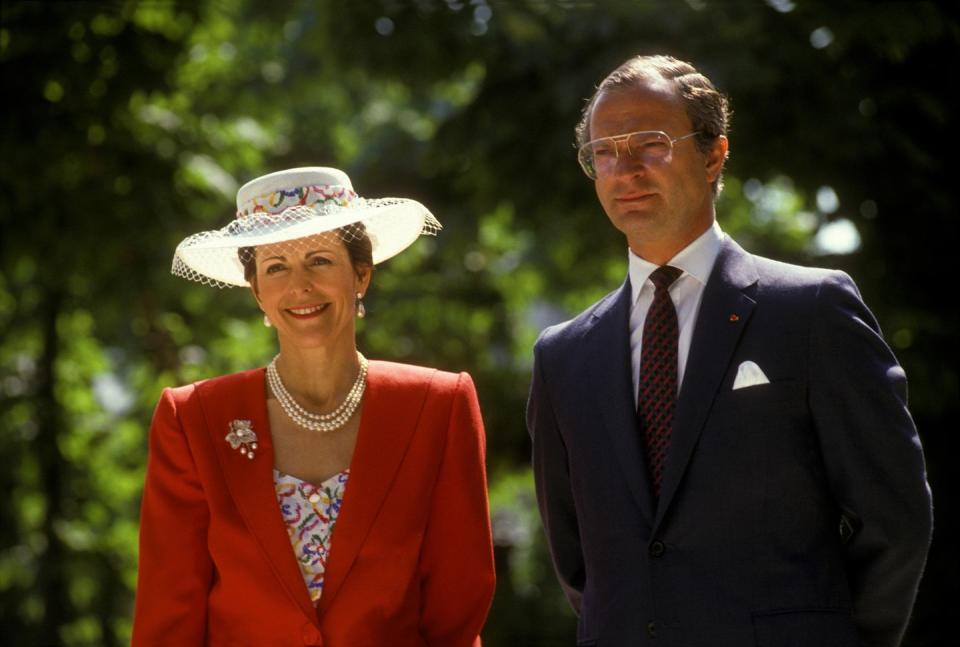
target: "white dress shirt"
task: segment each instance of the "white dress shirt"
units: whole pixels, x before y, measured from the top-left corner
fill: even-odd
[[[668,290],[676,309],[679,333],[678,358],[678,388],[682,383],[694,328],[707,280],[716,261],[724,234],[715,220],[713,225],[665,264],[684,271]],[[655,288],[649,277],[658,266],[639,257],[628,249],[629,274],[631,289],[630,341],[634,398],[636,402],[638,392],[643,328],[646,316],[653,299]]]

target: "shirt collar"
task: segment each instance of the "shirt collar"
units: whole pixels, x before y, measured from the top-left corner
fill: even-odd
[[[682,270],[683,276],[690,275],[700,283],[705,285],[718,255],[724,235],[718,223],[715,220],[707,230],[673,257],[667,264]],[[656,270],[658,266],[638,256],[628,248],[629,275],[632,293],[632,304],[636,304],[642,288],[652,272]]]

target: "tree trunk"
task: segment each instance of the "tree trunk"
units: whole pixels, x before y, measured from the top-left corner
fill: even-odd
[[[64,297],[62,288],[56,287],[47,291],[46,298],[39,309],[43,343],[39,364],[37,368],[35,397],[38,431],[35,442],[36,454],[40,470],[40,487],[46,500],[46,514],[42,528],[47,541],[45,554],[38,560],[37,587],[44,604],[44,617],[41,623],[40,645],[61,645],[60,630],[73,618],[68,592],[68,576],[64,571],[68,564],[69,550],[62,541],[56,528],[63,515],[63,503],[64,485],[69,468],[60,451],[59,438],[63,429],[64,415],[56,394],[56,365],[61,348],[57,325],[63,306]]]

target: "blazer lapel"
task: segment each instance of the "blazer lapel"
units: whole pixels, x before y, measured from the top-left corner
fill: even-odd
[[[232,380],[203,383],[198,386],[201,403],[215,450],[230,494],[250,533],[256,540],[264,557],[290,596],[310,619],[317,617],[294,554],[290,540],[280,512],[273,481],[274,454],[266,402],[265,369],[258,369],[232,376]],[[243,455],[225,440],[231,430],[230,423],[235,420],[248,420],[257,436],[258,447],[252,460]]]
[[[583,355],[588,375],[587,384],[593,385],[590,390],[598,400],[596,406],[602,413],[602,421],[620,465],[622,473],[644,516],[648,521],[653,519],[653,498],[648,484],[649,478],[641,441],[632,384],[629,333],[630,302],[631,292],[629,277],[621,287],[596,309],[593,315],[593,327],[588,330]]]
[[[730,238],[726,237],[706,287],[695,326],[676,411],[655,525],[660,523],[678,488],[736,347],[753,311],[755,301],[745,293],[746,288],[756,283],[758,276],[751,257]]]
[[[408,387],[400,391],[394,387],[390,378],[390,370],[381,362],[371,361],[368,368],[367,383],[359,432],[350,468],[350,474],[341,510],[333,534],[330,554],[325,573],[324,586],[318,609],[321,615],[330,605],[346,578],[385,500],[414,433],[429,390],[429,384],[424,384],[419,392],[413,392]]]

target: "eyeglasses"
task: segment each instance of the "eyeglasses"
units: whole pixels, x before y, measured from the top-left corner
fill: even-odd
[[[667,133],[660,131],[637,131],[629,133],[596,139],[583,144],[578,150],[578,160],[583,170],[588,177],[595,180],[600,176],[606,176],[613,173],[620,158],[620,144],[624,145],[627,158],[639,158],[645,161],[663,161],[670,157],[675,143],[697,135],[698,131],[672,139]]]

